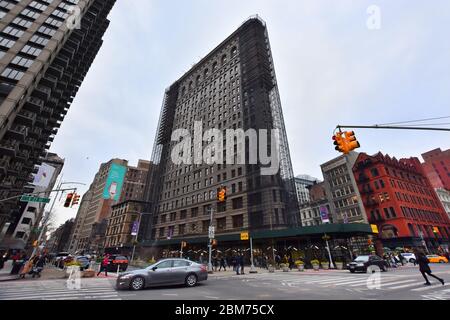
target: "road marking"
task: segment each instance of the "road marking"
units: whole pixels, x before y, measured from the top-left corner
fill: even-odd
[[[165,293],[161,295],[168,296],[178,296],[178,294],[174,293]]]
[[[439,289],[440,286],[441,288],[446,287],[450,285],[449,283],[447,283],[443,286],[440,284],[433,285],[429,286],[424,286],[416,289],[412,289],[411,291],[420,292],[420,291],[424,291],[432,289]]]
[[[419,284],[416,282],[408,284],[392,287],[387,288],[391,290],[406,288],[409,287],[417,286]]]
[[[219,299],[219,297],[209,296],[205,296],[205,298],[212,299]]]

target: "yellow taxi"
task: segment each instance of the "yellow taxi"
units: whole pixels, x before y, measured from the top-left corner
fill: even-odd
[[[430,263],[448,263],[448,259],[446,257],[437,255],[428,255],[425,257],[427,257]]]

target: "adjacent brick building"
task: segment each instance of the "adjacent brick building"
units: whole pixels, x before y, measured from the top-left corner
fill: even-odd
[[[422,236],[430,250],[439,246],[448,247],[450,232],[450,221],[439,200],[418,159],[414,158],[397,160],[381,153],[371,156],[361,152],[353,166],[353,170],[367,215],[370,223],[378,225],[379,237],[382,241],[383,246],[392,248],[406,246],[411,247],[422,246]]]
[[[426,174],[432,185],[435,189],[440,188],[444,188],[450,191],[450,149],[443,151],[439,148],[438,148],[422,154],[422,158],[424,159],[424,163],[422,163],[423,168]]]

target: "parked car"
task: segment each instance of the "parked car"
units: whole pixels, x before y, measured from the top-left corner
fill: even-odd
[[[194,287],[198,282],[207,280],[208,274],[206,266],[186,259],[163,259],[143,269],[136,270],[120,274],[116,282],[116,289],[123,289],[140,290],[147,287],[171,285],[184,284],[188,287]]]
[[[349,269],[351,273],[353,273],[357,271],[367,272],[369,266],[375,266],[379,267],[382,271],[387,271],[388,266],[387,262],[380,257],[376,255],[363,255],[359,256],[355,259],[349,264]]]
[[[414,253],[401,253],[402,257],[408,262],[413,263],[416,261],[416,257]]]
[[[109,257],[109,263],[107,269],[110,272],[117,272],[117,271],[119,265],[119,271],[122,272],[126,271],[128,267],[129,262],[128,258],[122,255],[118,255],[114,254]]]
[[[80,263],[80,270],[82,271],[88,269],[90,265],[90,259],[86,256],[77,256],[75,259],[76,262]]]
[[[428,255],[426,256],[428,259],[430,263],[448,263],[448,259],[446,257],[433,254],[432,255]]]

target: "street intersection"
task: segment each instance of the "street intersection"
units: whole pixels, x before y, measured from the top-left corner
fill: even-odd
[[[37,279],[0,282],[0,300],[151,300],[300,300],[401,300],[405,299],[422,300],[450,300],[450,264],[440,265],[432,265],[433,272],[447,281],[444,286],[430,279],[432,286],[423,286],[424,280],[417,268],[411,265],[390,270],[386,273],[372,274],[357,273],[353,274],[344,270],[321,270],[317,272],[310,270],[303,272],[296,271],[268,273],[264,269],[255,274],[236,275],[230,272],[223,273],[217,272],[209,276],[208,280],[193,288],[188,288],[181,286],[154,288],[140,291],[117,291],[114,287],[116,277],[81,279],[81,287],[77,289],[70,289],[65,279],[43,280]]]

